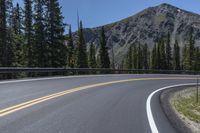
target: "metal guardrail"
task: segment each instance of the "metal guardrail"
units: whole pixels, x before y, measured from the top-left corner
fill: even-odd
[[[141,73],[164,74],[187,74],[200,75],[200,72],[193,71],[179,70],[162,70],[144,69],[109,69],[103,68],[105,69],[99,68],[22,68],[4,67],[0,67],[0,74],[17,73],[25,72],[26,73],[52,73],[56,72],[71,73],[96,73],[94,72],[99,73],[97,72],[102,73]]]

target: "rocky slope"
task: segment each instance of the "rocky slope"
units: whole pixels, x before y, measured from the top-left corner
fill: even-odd
[[[171,35],[171,44],[172,46],[177,39],[182,48],[188,41],[188,37],[191,27],[195,28],[194,29],[195,44],[198,45],[200,44],[200,15],[183,10],[165,3],[158,6],[148,8],[126,19],[107,25],[105,25],[107,42],[109,49],[111,58],[113,53],[114,53],[115,61],[115,65],[118,66],[121,64],[127,52],[128,48],[132,45],[139,44],[137,43],[143,44],[147,43],[151,49],[153,45],[154,45],[161,36],[167,36],[168,31]],[[101,27],[96,27],[98,28],[85,29],[85,40],[88,45],[92,43],[96,45],[98,50],[99,42],[99,35]],[[77,38],[77,34],[75,32],[73,37]],[[113,50],[114,52],[110,52]]]

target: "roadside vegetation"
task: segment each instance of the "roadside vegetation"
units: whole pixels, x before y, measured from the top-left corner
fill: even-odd
[[[200,102],[197,102],[197,95],[196,91],[192,90],[194,91],[182,95],[182,94],[175,98],[175,101],[174,99],[173,104],[176,110],[190,120],[199,124],[200,124]]]

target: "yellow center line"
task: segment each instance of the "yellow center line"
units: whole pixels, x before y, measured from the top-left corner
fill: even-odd
[[[165,80],[182,79],[196,79],[194,78],[177,77],[169,77],[165,78],[144,78],[132,79],[120,80],[108,82],[101,83],[90,85],[79,87],[75,88],[60,92],[52,94],[45,96],[32,100],[19,104],[3,109],[0,110],[0,117],[2,117],[15,112],[32,106],[46,101],[60,97],[65,95],[68,94],[75,92],[92,88],[108,85],[112,84],[128,82],[135,81],[153,80]]]

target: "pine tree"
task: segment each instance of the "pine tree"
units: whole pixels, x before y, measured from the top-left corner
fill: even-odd
[[[143,69],[143,58],[142,49],[142,45],[140,44],[138,44],[137,53],[137,69]]]
[[[47,56],[48,57],[47,45],[45,35],[46,37],[45,25],[44,23],[45,21],[43,9],[44,9],[44,4],[42,0],[33,0],[35,1],[35,5],[34,10],[35,8],[34,23],[34,37],[35,47],[34,51],[35,59],[35,66],[40,67],[46,67],[48,66],[47,62],[48,62]]]
[[[15,39],[15,35],[13,27],[13,7],[12,0],[7,0],[6,3],[6,9],[7,23],[6,34],[7,32],[6,37],[6,43],[4,51],[5,51],[4,57],[3,57],[5,61],[4,62],[3,66],[8,67],[13,67],[16,63],[15,53],[16,51]],[[10,77],[8,74],[8,78]]]
[[[196,71],[200,71],[200,49],[198,46],[196,49],[195,47],[194,61],[194,70]]]
[[[166,57],[165,46],[164,41],[165,40],[161,39],[159,47],[159,52],[160,52],[158,56],[161,57],[159,59],[159,69],[164,69],[162,70],[166,69],[166,65],[167,65],[166,61]],[[161,56],[159,56],[159,55],[160,55]]]
[[[21,25],[22,21],[22,10],[20,8],[18,3],[17,2],[16,7],[13,8],[12,17],[12,27],[16,35],[17,34],[22,34],[22,23]]]
[[[9,67],[13,67],[15,63],[16,59],[15,61],[15,47],[16,49],[14,39],[15,35],[14,37],[14,32],[12,28],[12,27],[9,26],[7,29],[7,36],[6,40],[7,38],[6,42],[7,40],[6,46],[4,59],[6,60],[4,65],[2,66]]]
[[[20,8],[18,3],[17,2],[16,7],[13,8],[12,15],[12,26],[11,26],[13,34],[13,44],[12,48],[13,46],[14,55],[13,57],[15,61],[13,62],[13,66],[16,67],[20,67],[24,66],[24,55],[25,57],[24,52],[24,48],[23,50],[24,42],[24,36],[22,32],[22,9]]]
[[[136,69],[137,69],[138,65],[137,63],[139,62],[137,61],[138,57],[137,47],[134,43],[132,48],[133,50],[133,68]]]
[[[6,51],[5,51],[7,43],[6,45],[7,42],[6,39],[7,41],[6,36],[7,38],[6,23],[7,23],[6,20],[6,0],[0,0],[0,66],[6,66],[4,65],[5,63],[5,59],[6,61],[5,57]]]
[[[144,63],[143,61],[144,65],[143,63],[144,69],[149,69],[149,53],[148,49],[149,49],[147,44],[145,44],[143,48],[143,57]]]
[[[24,7],[25,12],[24,10],[25,16],[24,15],[25,19],[24,21],[25,33],[25,41],[26,49],[27,55],[26,53],[27,59],[27,66],[30,67],[35,67],[35,57],[34,52],[35,48],[33,42],[34,42],[33,37],[33,21],[32,6],[32,0],[24,0],[25,9]]]
[[[108,53],[108,50],[106,46],[106,39],[105,34],[104,27],[102,27],[101,32],[101,40],[99,55],[100,53],[100,68],[110,68],[110,61]]]
[[[182,60],[183,64],[183,69],[186,70],[193,70],[194,68],[194,57],[195,49],[194,42],[195,42],[193,38],[193,28],[190,29],[189,38],[189,42],[188,44],[184,46],[183,51],[183,62]]]
[[[6,1],[6,5],[7,21],[7,32],[6,30],[7,34],[6,39],[7,42],[5,48],[5,53],[4,57],[5,55],[4,59],[6,60],[4,65],[7,67],[12,67],[15,61],[14,56],[14,50],[15,52],[14,46],[15,48],[14,41],[14,32],[12,26],[12,20],[13,6],[12,1],[8,0]]]
[[[111,68],[114,69],[115,69],[115,60],[114,47],[112,45],[111,51],[111,55],[112,57],[111,58],[112,62],[111,65],[112,63]]]
[[[169,31],[167,37],[166,50],[166,67],[168,70],[172,69],[172,53],[170,43],[170,36]]]
[[[100,60],[100,55],[98,53],[96,60],[97,64],[97,68],[100,68],[100,63],[101,65]]]
[[[68,39],[68,60],[67,58],[68,63],[67,63],[69,67],[73,68],[75,64],[75,56],[74,58],[75,54],[74,56],[75,52],[74,49],[73,38],[71,28],[71,24],[69,27],[69,32],[68,36],[69,34]]]
[[[158,68],[157,61],[157,44],[155,44],[152,51],[151,56],[151,69],[157,69]]]
[[[48,43],[48,47],[49,55],[48,57],[49,63],[48,63],[50,67],[65,67],[67,63],[67,48],[65,44],[65,40],[64,31],[65,25],[63,22],[63,17],[61,13],[61,8],[59,4],[58,0],[48,0],[50,1],[46,1],[47,13],[47,32],[48,40],[47,38]]]
[[[188,59],[189,57],[188,61],[189,59],[189,68],[187,69],[192,70],[193,69],[194,57],[194,50],[195,52],[194,48],[194,44],[193,33],[193,29],[192,27],[190,32],[189,39],[189,46],[188,50],[189,54]]]
[[[76,57],[77,55],[76,60],[76,67],[79,68],[88,68],[88,63],[87,54],[85,41],[84,36],[83,29],[82,20],[80,23],[80,27],[78,33],[78,40],[77,44]]]
[[[180,70],[180,48],[178,44],[178,42],[176,39],[174,46],[174,51],[173,60],[174,70]]]
[[[95,54],[96,53],[95,50],[94,44],[91,44],[89,50],[89,59],[88,57],[89,61],[88,60],[89,64],[89,67],[92,68],[96,68],[97,66]]]
[[[162,43],[160,39],[158,45],[157,43],[156,54],[156,69],[161,69],[161,64],[162,66],[161,61],[161,55],[160,48]]]
[[[130,47],[128,51],[127,57],[126,60],[126,68],[128,69],[132,69],[133,67],[133,56],[132,47]]]
[[[189,69],[189,65],[188,56],[189,55],[188,52],[187,45],[184,45],[184,46],[182,50],[182,68],[183,70],[187,70],[188,67]]]

